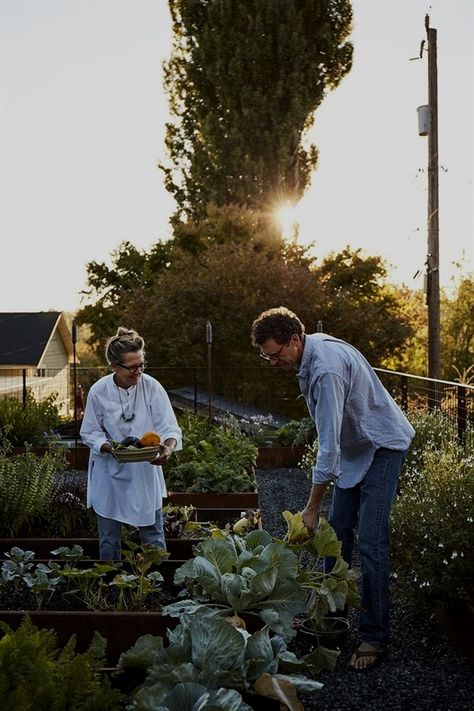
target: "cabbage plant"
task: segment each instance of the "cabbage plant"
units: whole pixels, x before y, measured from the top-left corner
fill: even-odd
[[[306,596],[305,591],[297,579],[298,561],[294,552],[282,542],[274,542],[270,534],[263,530],[255,530],[242,537],[235,534],[222,535],[200,542],[195,548],[195,557],[185,562],[175,573],[174,584],[186,586],[190,599],[167,606],[164,613],[179,616],[184,612],[192,613],[203,604],[219,607],[222,614],[239,618],[241,627],[246,625],[241,619],[241,613],[255,613],[274,632],[279,634],[287,641],[294,637],[295,631],[293,625],[294,617],[304,610]]]
[[[252,635],[245,630],[238,629],[225,620],[204,612],[191,615],[185,614],[177,628],[167,631],[168,645],[164,645],[162,638],[149,635],[142,636],[131,649],[121,655],[118,665],[118,675],[132,674],[138,670],[146,670],[146,679],[132,692],[132,702],[127,708],[134,711],[157,711],[163,709],[206,709],[205,705],[186,705],[176,706],[177,697],[206,701],[204,689],[209,693],[209,698],[227,698],[228,705],[222,706],[216,705],[216,709],[246,711],[249,707],[241,701],[240,693],[252,693],[278,700],[292,711],[300,711],[303,707],[297,697],[298,692],[313,692],[322,688],[322,684],[298,673],[305,668],[315,672],[319,669],[317,655],[313,653],[300,660],[286,649],[286,643],[280,635],[270,636],[268,625]],[[239,698],[226,696],[224,690],[239,691]]]

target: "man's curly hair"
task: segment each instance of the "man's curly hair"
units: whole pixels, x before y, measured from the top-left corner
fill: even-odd
[[[254,321],[251,329],[251,341],[253,346],[260,346],[266,341],[271,338],[281,345],[289,342],[292,335],[296,333],[301,339],[305,331],[305,327],[298,317],[291,311],[285,307],[282,306],[262,312]]]

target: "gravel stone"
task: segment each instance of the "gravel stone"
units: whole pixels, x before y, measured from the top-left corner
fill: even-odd
[[[373,668],[358,673],[347,666],[350,656],[359,643],[357,632],[357,611],[349,610],[351,630],[342,648],[335,670],[322,672],[317,678],[325,686],[315,694],[300,694],[305,711],[360,711],[367,708],[375,711],[472,711],[474,707],[474,671],[464,657],[458,653],[446,637],[434,614],[414,607],[397,587],[396,580],[392,580],[391,598],[391,628],[392,638],[388,656]],[[288,510],[294,513],[303,509],[308,497],[311,485],[305,473],[298,469],[267,469],[256,472],[263,527],[273,535],[281,537],[287,531],[282,512]],[[330,499],[329,495],[323,501],[321,515],[327,516]],[[301,654],[309,651],[296,646],[291,650]],[[356,552],[352,566],[358,569],[359,563]]]

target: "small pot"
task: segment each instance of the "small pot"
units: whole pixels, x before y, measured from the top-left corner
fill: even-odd
[[[340,647],[346,639],[350,629],[350,625],[347,619],[343,617],[326,616],[318,626],[315,621],[310,618],[303,619],[300,623],[298,627],[303,634],[314,637],[319,645],[332,649],[336,649]]]

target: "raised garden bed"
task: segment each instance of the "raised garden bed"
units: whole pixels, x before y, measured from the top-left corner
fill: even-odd
[[[305,449],[304,447],[264,447],[258,449],[257,462],[257,468],[261,469],[294,467],[298,465],[304,455]]]
[[[237,509],[254,508],[258,507],[258,492],[225,493],[221,494],[205,493],[201,493],[170,491],[167,498],[163,500],[163,505],[169,504],[179,506],[188,505],[192,505],[199,509],[203,508],[210,509]]]
[[[106,653],[108,665],[115,666],[121,653],[127,651],[137,640],[141,635],[150,634],[160,636],[166,636],[167,629],[173,629],[179,622],[177,618],[165,616],[158,612],[104,612],[82,611],[29,611],[28,614],[34,624],[40,628],[54,629],[57,633],[59,642],[61,646],[65,645],[72,634],[76,634],[78,652],[85,652],[92,640],[94,631],[99,632],[107,641],[107,648]],[[26,611],[10,611],[0,610],[0,619],[15,629],[19,626]]]
[[[466,602],[451,607],[440,605],[436,608],[436,616],[441,626],[444,630],[452,644],[466,657],[470,665],[474,670],[474,605]]]
[[[35,560],[51,559],[51,551],[61,547],[71,548],[75,545],[80,545],[84,552],[84,556],[94,560],[99,558],[99,537],[52,537],[30,536],[28,537],[16,537],[0,538],[0,558],[13,547],[17,547],[23,550],[30,550],[35,552]],[[211,521],[223,526],[227,523],[238,521],[245,508],[208,508],[196,509],[197,521]],[[193,556],[193,546],[203,538],[178,538],[166,537],[166,544],[170,560],[185,560]]]

